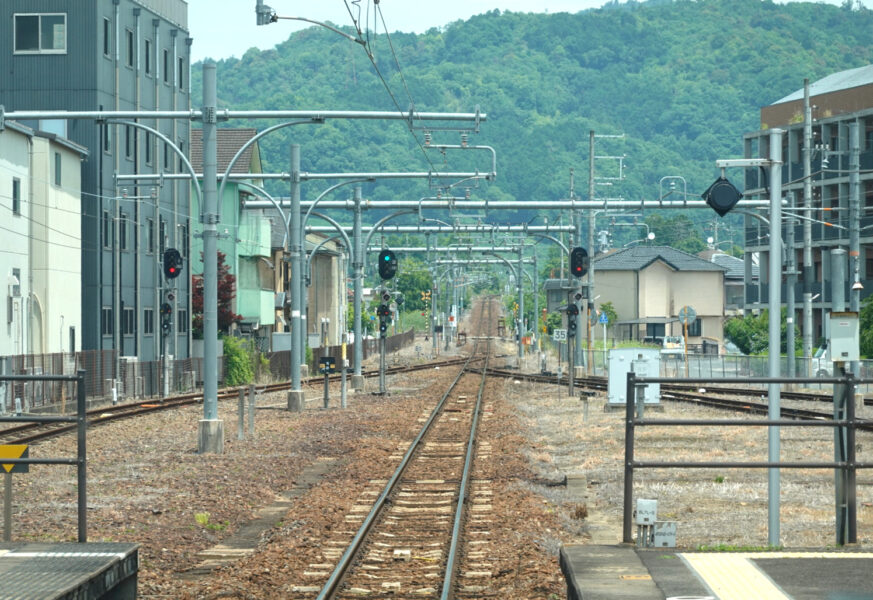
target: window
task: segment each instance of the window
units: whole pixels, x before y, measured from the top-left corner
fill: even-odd
[[[133,308],[124,307],[122,310],[122,334],[128,336],[135,334],[135,309]]]
[[[145,135],[145,163],[151,165],[152,163],[152,134],[147,132]]]
[[[13,268],[12,271],[13,278],[15,282],[12,286],[12,297],[21,297],[21,272],[20,268]]]
[[[133,148],[135,141],[133,127],[128,124],[125,128],[125,154],[126,158],[131,159],[133,154]]]
[[[154,308],[145,308],[143,315],[143,335],[154,335]]]
[[[162,217],[160,217],[159,230],[159,236],[160,250],[162,254],[166,248],[166,223]]]
[[[54,186],[61,186],[62,182],[62,167],[61,154],[58,152],[54,152]]]
[[[178,86],[179,90],[184,90],[184,58],[179,57],[178,60]]]
[[[699,318],[687,326],[687,335],[691,337],[698,337],[702,335],[702,323]]]
[[[103,306],[101,313],[101,334],[104,336],[112,336],[114,332],[113,321],[113,311],[111,307],[107,307]]]
[[[103,22],[103,52],[104,56],[111,57],[111,22],[109,18],[104,17]]]
[[[188,329],[188,314],[186,310],[179,310],[177,314],[178,314],[178,318],[177,333],[181,334],[183,333],[187,333]]]
[[[186,172],[185,164],[183,158],[185,150],[184,147],[184,141],[180,139],[177,143],[177,147],[180,153],[179,160],[179,172]]]
[[[107,249],[111,249],[112,245],[112,222],[109,211],[104,211],[103,214],[102,226],[103,248]]]
[[[154,220],[148,217],[146,225],[146,249],[147,253],[152,254],[154,251],[154,245],[155,227]]]
[[[126,49],[126,66],[133,68],[135,64],[135,51],[134,32],[129,29],[125,29]]]
[[[181,255],[184,257],[188,257],[190,252],[189,242],[188,227],[187,223],[179,226],[179,233],[181,245]]]
[[[127,240],[127,216],[125,213],[121,213],[119,223],[119,242],[120,250],[125,251],[128,249]]]
[[[12,178],[12,210],[13,214],[20,215],[20,186],[20,179],[16,178]]]
[[[151,75],[153,70],[152,61],[152,44],[151,40],[147,39],[145,41],[144,63],[145,71],[146,75]]]
[[[106,154],[111,152],[111,138],[110,140],[111,130],[109,124],[103,124],[103,150]]]
[[[47,14],[14,14],[14,52],[18,54],[61,54],[66,53],[66,13],[49,13]]]
[[[170,153],[169,146],[165,141],[163,144],[163,167],[166,172],[170,169],[170,164],[169,157]]]
[[[164,49],[162,53],[163,61],[162,59],[163,75],[163,79],[164,83],[170,83],[169,76],[169,53],[167,49]]]

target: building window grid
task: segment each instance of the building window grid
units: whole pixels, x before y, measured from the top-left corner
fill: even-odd
[[[101,334],[105,337],[112,336],[114,333],[114,328],[113,311],[112,307],[103,306],[101,312]]]
[[[687,327],[687,336],[698,337],[702,336],[702,322],[699,318],[690,323]]]
[[[154,308],[145,308],[143,314],[143,335],[154,335]]]
[[[145,163],[151,166],[152,162],[152,137],[151,133],[147,132],[144,137],[145,141]]]
[[[13,214],[17,215],[21,215],[21,182],[19,178],[12,178],[12,210]]]
[[[155,230],[155,224],[153,218],[147,218],[146,225],[146,252],[153,255],[155,246],[154,242]]]
[[[135,334],[136,327],[135,326],[135,308],[124,307],[122,315],[122,334],[125,336],[131,336]]]
[[[135,43],[134,32],[129,29],[125,29],[126,49],[126,66],[133,68],[135,65],[135,55],[136,53],[135,48]]]
[[[104,17],[103,22],[103,54],[107,57],[111,57],[111,21],[108,17]]]
[[[177,326],[177,333],[180,334],[187,333],[188,329],[188,324],[189,320],[188,318],[188,314],[186,310],[179,310],[177,313],[178,317],[177,318],[178,321]]]
[[[102,227],[103,249],[112,249],[112,220],[109,211],[105,210],[103,212]]]
[[[121,212],[118,227],[119,225],[119,246],[121,251],[128,251],[127,234],[127,214]]]
[[[61,154],[58,152],[54,152],[54,185],[60,187],[62,183],[62,165]]]
[[[150,39],[146,39],[144,44],[145,48],[144,55],[144,66],[146,75],[152,75],[153,68],[152,51],[152,42]]]
[[[183,57],[178,57],[178,87],[180,91],[184,89],[184,70],[185,62]]]
[[[167,49],[163,49],[162,53],[163,73],[163,79],[164,83],[168,84],[170,83],[169,66],[170,65],[169,52]]]
[[[13,15],[14,54],[66,54],[67,50],[66,29],[66,13],[22,13]]]
[[[129,125],[125,125],[125,157],[132,160],[133,154],[133,149],[135,142],[133,127]]]

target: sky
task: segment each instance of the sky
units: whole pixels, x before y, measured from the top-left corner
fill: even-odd
[[[251,46],[267,50],[286,40],[291,33],[311,25],[305,22],[284,20],[265,26],[257,26],[255,14],[256,0],[188,0],[189,30],[194,40],[192,48],[192,63],[208,57],[216,60],[242,56]],[[534,12],[539,13],[574,12],[602,6],[605,0],[380,0],[381,13],[390,32],[398,31],[419,33],[495,9],[517,12]],[[270,7],[280,16],[300,17],[342,25],[351,25],[352,21],[344,0],[264,0],[264,4]],[[372,6],[372,0],[359,0],[363,22],[366,17],[366,6]],[[829,4],[841,4],[843,0],[824,0]],[[354,7],[353,0],[348,0],[348,5]],[[382,31],[381,23],[376,31]]]

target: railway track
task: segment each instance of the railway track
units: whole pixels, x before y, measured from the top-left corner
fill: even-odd
[[[724,410],[754,414],[768,414],[769,408],[767,403],[735,398],[736,396],[762,398],[766,398],[766,390],[717,386],[708,388],[703,393],[696,387],[687,385],[675,385],[660,383],[660,399],[688,403]],[[491,369],[489,375],[540,383],[568,386],[568,379],[543,375],[525,374],[509,371]],[[783,418],[832,420],[834,415],[824,412],[783,406],[779,409]],[[832,395],[783,391],[780,395],[782,399],[801,401],[833,403]],[[606,378],[585,378],[575,380],[575,388],[604,391],[608,388]],[[864,398],[865,405],[873,405],[873,399]],[[860,429],[873,431],[873,426],[859,426]]]
[[[398,447],[395,457],[400,462],[389,480],[370,480],[361,490],[354,506],[344,519],[350,530],[335,532],[332,538],[323,543],[320,555],[303,574],[315,580],[327,578],[321,589],[306,580],[292,587],[293,598],[311,598],[316,591],[318,600],[361,598],[446,598],[481,597],[487,590],[491,571],[488,563],[489,521],[492,494],[491,481],[472,479],[474,460],[487,460],[490,448],[487,442],[477,440],[478,425],[483,415],[484,392],[487,380],[490,340],[474,341],[472,352],[408,448]],[[490,323],[491,301],[486,303],[488,312],[483,322]]]
[[[160,411],[173,409],[202,402],[202,393],[190,393],[170,397],[162,400],[145,401],[100,407],[87,411],[87,418],[89,427],[96,425],[129,418]],[[11,444],[28,444],[74,431],[76,424],[54,423],[24,423],[0,429],[0,445]],[[456,366],[464,363],[466,358],[456,358],[408,366],[397,366],[386,368],[386,375],[413,371]],[[258,393],[270,393],[290,390],[290,382],[276,383],[256,386]],[[218,400],[232,400],[238,398],[239,388],[219,389]],[[324,384],[323,376],[309,378],[302,383],[308,387],[313,388]],[[378,370],[368,370],[361,373],[366,377],[374,377],[378,375]],[[329,377],[332,382],[340,381],[340,374]]]

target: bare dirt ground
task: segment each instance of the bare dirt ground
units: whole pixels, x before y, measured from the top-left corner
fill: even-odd
[[[421,414],[430,411],[429,393],[446,385],[455,368],[389,377],[389,397],[350,392],[348,408],[321,410],[321,389],[307,391],[307,410],[300,414],[284,412],[285,396],[259,399],[255,439],[237,440],[236,402],[219,405],[226,432],[225,454],[200,456],[195,453],[200,406],[100,426],[89,431],[89,541],[125,541],[141,543],[140,598],[283,598],[301,580],[307,550],[340,524],[364,482],[393,469],[392,453],[415,434]],[[555,600],[566,592],[555,557],[563,543],[618,543],[621,538],[623,414],[602,412],[605,395],[593,397],[585,423],[581,399],[567,396],[565,387],[527,384],[508,380],[489,384],[498,392],[484,434],[491,442],[495,465],[495,564],[500,565],[491,584],[500,597]],[[634,496],[659,500],[659,519],[678,520],[678,543],[686,548],[706,545],[765,546],[767,483],[764,470],[640,470]],[[76,539],[75,471],[64,466],[32,466],[29,474],[14,477],[14,541],[70,541]],[[687,427],[639,431],[637,458],[659,460],[766,459],[766,429],[726,427],[715,430]],[[782,542],[787,548],[818,547],[834,544],[833,472],[782,470]],[[255,552],[205,575],[192,574],[203,561],[198,553],[230,539],[263,508],[284,499],[290,508],[260,533]],[[781,432],[783,459],[832,459],[831,430],[785,428]],[[859,471],[859,544],[873,546],[873,472]],[[73,456],[76,440],[66,437],[34,446],[32,457]],[[725,417],[723,412],[666,403],[663,417]],[[873,436],[861,434],[859,460],[870,460]],[[414,346],[390,361],[416,361]],[[421,360],[429,357],[430,345],[417,340]],[[535,358],[527,357],[523,369],[536,371]],[[338,387],[331,392],[331,406],[338,406]],[[507,343],[502,351],[514,357],[515,348]],[[566,474],[571,485],[558,485]]]

